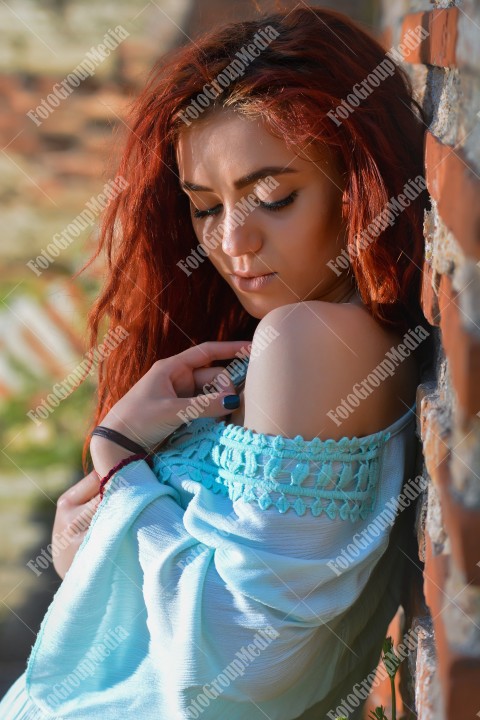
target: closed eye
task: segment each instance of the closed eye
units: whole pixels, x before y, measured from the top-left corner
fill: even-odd
[[[266,203],[259,201],[260,207],[273,212],[280,210],[293,202],[299,191],[293,191],[290,195],[283,199],[272,203]],[[210,216],[217,215],[219,210],[222,206],[219,204],[211,209],[203,210],[194,209],[193,214],[194,218],[201,219]]]

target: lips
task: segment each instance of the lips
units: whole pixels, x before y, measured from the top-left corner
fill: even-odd
[[[232,275],[239,277],[245,278],[249,278],[262,277],[262,276],[270,274],[271,273],[254,273],[246,271],[244,272],[239,272],[241,271],[232,273]]]
[[[241,290],[248,291],[257,291],[262,289],[267,286],[270,282],[276,278],[276,273],[268,273],[266,274],[251,276],[241,276],[237,274],[232,274],[232,279],[236,287]]]

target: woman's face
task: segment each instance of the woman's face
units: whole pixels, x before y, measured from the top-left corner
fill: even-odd
[[[176,149],[180,181],[189,198],[192,223],[198,241],[219,273],[232,288],[246,311],[259,320],[275,307],[306,300],[341,302],[353,291],[351,277],[339,275],[326,264],[337,257],[344,247],[344,228],[341,218],[343,181],[330,153],[310,145],[297,153],[288,149],[284,142],[268,133],[260,119],[251,120],[230,110],[222,110],[203,121],[194,123],[180,133]],[[270,275],[263,281],[236,281],[235,272],[251,275]],[[273,182],[250,178],[239,180],[258,171],[265,177],[273,178]],[[239,212],[239,206],[252,192],[255,198]],[[277,209],[269,209],[265,204],[281,203]],[[208,215],[196,218],[197,210]]]

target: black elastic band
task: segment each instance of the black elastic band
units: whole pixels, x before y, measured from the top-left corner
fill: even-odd
[[[124,435],[110,428],[99,425],[94,428],[91,435],[98,435],[104,437],[129,450],[135,453],[147,453],[148,450]]]

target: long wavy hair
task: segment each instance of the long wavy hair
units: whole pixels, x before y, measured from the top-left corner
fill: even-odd
[[[109,330],[121,325],[129,334],[98,366],[97,404],[82,455],[84,471],[88,472],[87,457],[92,429],[158,359],[168,357],[205,340],[250,339],[259,320],[249,316],[230,287],[207,259],[188,276],[177,264],[199,245],[191,223],[188,197],[181,190],[174,148],[179,132],[186,127],[180,113],[229,65],[239,51],[251,44],[256,33],[269,26],[279,34],[207,108],[198,121],[212,111],[228,107],[252,117],[261,116],[270,132],[288,143],[319,142],[332,147],[346,180],[341,211],[347,224],[347,247],[351,260],[350,269],[363,302],[380,324],[403,331],[425,320],[420,305],[421,271],[424,251],[422,227],[427,195],[424,191],[359,253],[355,237],[383,212],[390,198],[400,195],[406,182],[423,175],[424,116],[413,96],[408,75],[398,66],[339,125],[328,116],[385,58],[385,49],[371,36],[344,15],[322,8],[301,6],[248,21],[225,24],[162,56],[152,68],[142,92],[130,105],[123,149],[116,174],[127,180],[128,186],[111,200],[103,215],[96,252],[78,272],[85,270],[103,250],[106,254],[107,272],[103,287],[88,316],[89,347],[96,346],[100,327],[107,320]]]

